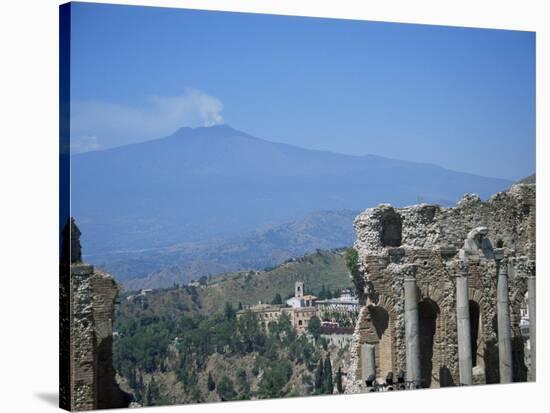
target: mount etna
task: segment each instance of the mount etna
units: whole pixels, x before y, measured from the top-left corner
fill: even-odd
[[[152,274],[169,271],[178,273],[167,278],[183,282],[201,275],[277,265],[287,259],[321,248],[335,248],[350,245],[353,239],[353,220],[357,212],[384,202],[399,206],[421,202],[452,205],[466,193],[475,192],[483,198],[509,187],[510,181],[454,171],[436,165],[391,159],[373,155],[354,156],[308,149],[260,139],[225,125],[208,127],[183,128],[168,137],[111,149],[71,155],[71,180],[72,200],[71,211],[83,233],[82,240],[89,261],[103,266],[120,281],[149,277],[148,286],[162,286],[164,282],[151,281]]]

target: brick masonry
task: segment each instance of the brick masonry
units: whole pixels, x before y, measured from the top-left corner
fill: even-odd
[[[394,208],[387,204],[368,209],[357,217],[354,224],[357,237],[354,246],[358,253],[361,272],[366,280],[367,303],[361,310],[352,343],[347,393],[364,391],[364,378],[361,369],[361,346],[367,344],[375,345],[376,372],[379,380],[384,379],[390,370],[396,376],[400,370],[406,370],[403,276],[405,266],[415,264],[419,301],[420,350],[422,387],[450,386],[459,384],[455,277],[460,270],[459,262],[466,260],[468,274],[470,309],[474,373],[474,384],[499,383],[498,352],[498,334],[496,326],[496,285],[498,264],[493,254],[497,247],[504,251],[509,269],[509,293],[513,356],[513,381],[527,381],[528,369],[525,362],[525,345],[519,329],[520,309],[527,290],[526,276],[534,269],[535,257],[536,189],[534,184],[520,184],[495,195],[485,202],[474,195],[467,195],[453,209],[425,204],[402,208]],[[488,232],[479,246],[468,239],[473,229],[486,227]]]
[[[80,232],[72,219],[65,230],[65,241],[61,256],[60,271],[60,407],[72,411],[92,410],[106,408],[128,407],[131,398],[120,389],[115,380],[115,371],[112,365],[112,328],[115,300],[118,293],[118,288],[113,278],[108,275],[81,261],[79,236]],[[72,254],[68,254],[69,249]]]

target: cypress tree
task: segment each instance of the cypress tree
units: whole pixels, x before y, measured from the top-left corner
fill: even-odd
[[[130,387],[131,388],[135,390],[137,386],[138,382],[137,381],[137,375],[135,367],[131,369],[130,372],[128,379],[128,384]]]
[[[324,377],[324,371],[323,360],[321,356],[319,363],[319,365],[316,371],[315,378],[315,388],[317,393],[320,394],[324,393],[324,386],[325,382]]]
[[[145,391],[144,404],[145,406],[149,406],[153,405],[152,402],[152,398],[150,390],[150,385],[146,385],[145,388],[146,388]]]
[[[142,375],[140,372],[139,377],[139,379],[137,383],[136,394],[135,392],[136,399],[139,403],[143,403],[144,398],[145,388]]]
[[[278,293],[277,292],[272,301],[272,304],[275,305],[282,304],[282,298],[280,294]]]
[[[145,402],[147,406],[154,406],[159,398],[160,394],[158,385],[154,379],[154,377],[152,377],[147,387],[146,393]]]
[[[230,321],[231,320],[235,318],[236,314],[236,313],[231,304],[232,303],[226,302],[225,304],[224,313],[226,320]]]
[[[337,377],[337,390],[339,394],[343,393],[342,376],[341,367],[338,368]]]
[[[211,391],[215,390],[216,386],[214,381],[210,372],[209,373],[207,383],[207,387],[209,391]]]
[[[327,356],[325,360],[324,369],[324,384],[325,382],[324,389],[326,394],[332,394],[333,392],[333,386],[332,367],[330,358],[330,354],[327,354]]]

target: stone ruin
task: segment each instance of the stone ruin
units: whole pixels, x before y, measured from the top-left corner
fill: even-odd
[[[60,259],[60,407],[70,411],[91,410],[106,408],[128,407],[131,397],[121,390],[115,380],[115,371],[112,365],[112,328],[115,300],[118,293],[118,288],[113,278],[90,265],[82,262],[79,230],[71,217],[64,229]]]
[[[358,254],[360,271],[365,281],[366,303],[361,309],[353,338],[346,394],[367,391],[366,379],[370,376],[383,383],[389,372],[395,377],[403,376],[405,388],[428,388],[458,385],[501,383],[535,380],[536,351],[535,306],[536,188],[534,184],[518,184],[484,202],[474,195],[467,195],[453,209],[424,204],[401,208],[395,208],[387,204],[368,209],[357,217],[354,225],[357,237],[354,246]],[[530,351],[526,350],[525,340],[520,331],[520,310],[528,290],[530,326]]]

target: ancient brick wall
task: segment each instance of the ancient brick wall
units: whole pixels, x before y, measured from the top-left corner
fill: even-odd
[[[113,316],[116,297],[118,293],[118,288],[114,280],[108,274],[95,270],[93,266],[82,262],[80,239],[81,233],[71,217],[64,228],[62,234],[62,247],[60,257],[60,407],[67,410],[76,411],[124,407],[128,407],[131,397],[121,390],[115,379],[115,371],[112,364]]]
[[[115,380],[115,371],[112,365],[112,328],[115,299],[118,293],[118,288],[114,280],[108,275],[99,271],[95,271],[93,266],[81,263],[75,263],[70,266],[70,297],[71,305],[70,328],[70,388],[71,398],[70,409],[74,411],[99,409],[106,408],[127,407],[130,401],[128,395],[121,390]]]
[[[496,326],[496,285],[499,265],[492,251],[505,251],[506,260],[502,261],[509,269],[509,295],[512,337],[514,381],[524,381],[527,377],[527,369],[524,362],[524,343],[519,330],[520,307],[527,291],[526,277],[535,259],[536,244],[535,235],[535,185],[516,185],[506,192],[500,193],[483,202],[476,196],[465,196],[454,209],[430,205],[419,205],[403,208],[394,208],[386,204],[367,210],[356,218],[355,227],[357,237],[354,247],[358,252],[360,268],[366,280],[367,304],[361,311],[354,336],[350,366],[350,392],[360,390],[365,383],[361,367],[361,344],[375,344],[377,376],[381,381],[390,370],[395,374],[406,369],[406,354],[404,308],[403,267],[413,264],[416,269],[416,283],[418,291],[421,373],[423,387],[435,387],[459,384],[456,291],[457,262],[466,260],[467,266],[472,333],[472,353],[474,383],[499,383],[498,356],[498,334]],[[476,245],[473,240],[466,241],[473,229],[485,227],[486,235],[476,251],[465,250],[465,245]],[[380,322],[382,313],[388,320]]]

